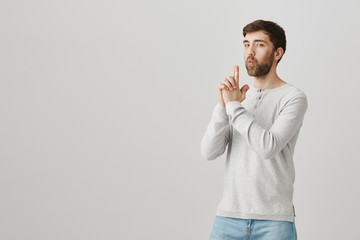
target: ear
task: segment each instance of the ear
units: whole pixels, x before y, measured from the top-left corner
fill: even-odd
[[[274,59],[277,61],[283,56],[284,52],[284,50],[280,47],[275,51],[274,55]]]

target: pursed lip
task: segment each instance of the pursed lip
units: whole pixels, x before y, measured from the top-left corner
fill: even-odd
[[[251,65],[255,63],[253,60],[249,59],[248,58],[247,63]]]

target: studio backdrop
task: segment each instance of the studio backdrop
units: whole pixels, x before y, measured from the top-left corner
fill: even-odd
[[[359,127],[360,117],[358,106],[360,101],[359,54],[359,3],[355,1],[173,1],[57,0],[47,1],[3,0],[0,7],[0,239],[12,240],[109,239],[156,239],[160,240],[208,239],[215,217],[216,208],[221,198],[226,153],[213,161],[204,160],[200,152],[200,142],[218,99],[218,83],[232,73],[234,64],[240,66],[240,84],[253,84],[253,79],[247,75],[243,59],[242,28],[250,22],[259,19],[274,21],[284,28],[287,38],[287,49],[278,67],[278,74],[283,80],[296,86],[307,95],[309,105],[298,140],[294,156],[295,171],[294,200],[298,240],[318,240],[357,239],[360,234],[359,201]]]

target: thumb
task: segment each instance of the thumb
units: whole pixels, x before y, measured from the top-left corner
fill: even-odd
[[[249,86],[247,84],[243,86],[240,91],[242,92],[240,93],[244,93],[243,94],[247,92],[249,90]]]

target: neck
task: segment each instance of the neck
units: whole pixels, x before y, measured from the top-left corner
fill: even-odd
[[[259,88],[264,89],[262,88],[268,89],[275,88],[285,84],[286,82],[279,78],[279,77],[276,72],[276,64],[273,64],[273,65],[268,74],[262,76],[256,77],[254,77],[254,85],[252,85],[256,88]]]

